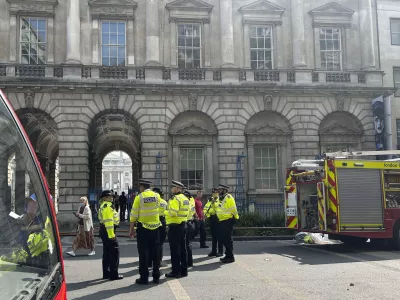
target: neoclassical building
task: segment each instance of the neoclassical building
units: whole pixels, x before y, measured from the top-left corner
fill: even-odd
[[[139,177],[152,179],[167,190],[171,179],[182,180],[191,190],[204,189],[207,194],[218,183],[228,184],[236,190],[238,165],[243,171],[245,196],[260,201],[282,200],[285,169],[297,158],[312,158],[326,150],[359,149],[374,149],[374,129],[371,102],[374,97],[393,93],[393,89],[382,85],[383,73],[380,69],[377,34],[375,1],[355,0],[330,1],[326,0],[136,0],[7,0],[0,3],[0,86],[6,93],[25,126],[53,189],[55,162],[59,158],[59,220],[62,227],[73,217],[70,211],[76,209],[77,196],[86,195],[89,189],[101,188],[102,162],[106,154],[116,149],[126,152],[132,160],[132,180],[135,187]],[[23,177],[16,177],[16,186],[22,186]],[[240,154],[246,157],[237,163]]]

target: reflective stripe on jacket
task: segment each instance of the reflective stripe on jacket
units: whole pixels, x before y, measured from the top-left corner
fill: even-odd
[[[117,212],[112,208],[112,203],[108,202],[104,202],[101,206],[99,210],[99,219],[100,223],[104,225],[107,232],[108,238],[113,239],[111,238],[115,238],[115,235],[114,226],[119,225],[119,216]]]
[[[167,224],[180,224],[183,222],[187,221],[189,212],[190,212],[190,202],[188,198],[182,194],[176,194],[168,203],[168,209],[166,215],[166,220]]]
[[[165,214],[168,204],[164,199],[160,197],[160,202],[159,213],[160,217],[164,217],[165,215]]]
[[[159,218],[160,196],[156,193],[150,190],[146,190],[135,197],[131,213],[130,220],[131,223],[140,222],[144,228],[152,230],[156,229],[162,225]]]
[[[236,204],[234,199],[230,194],[226,194],[223,199],[221,203],[219,205],[215,205],[215,207],[218,219],[221,221],[227,220],[232,218],[239,219],[239,216],[237,211]]]
[[[189,200],[190,209],[189,212],[187,219],[189,221],[193,220],[194,218],[195,212],[196,214],[195,205],[195,201],[193,197],[192,196]]]

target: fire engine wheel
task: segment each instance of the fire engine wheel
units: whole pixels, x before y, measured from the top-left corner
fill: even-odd
[[[362,245],[366,243],[368,239],[366,238],[350,236],[341,236],[339,240],[344,243],[348,245],[355,246],[357,246]]]

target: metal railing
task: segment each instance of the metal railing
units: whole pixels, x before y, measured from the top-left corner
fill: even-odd
[[[200,80],[205,80],[205,70],[201,69],[180,69],[179,68],[178,73],[179,80],[196,80],[196,81]]]
[[[266,81],[275,82],[279,81],[280,77],[279,76],[279,71],[273,70],[254,70],[254,81]]]

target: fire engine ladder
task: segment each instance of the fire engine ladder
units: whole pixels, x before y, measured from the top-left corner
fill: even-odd
[[[328,158],[344,158],[353,157],[370,156],[374,156],[395,155],[400,155],[400,150],[384,150],[380,151],[360,151],[344,152],[338,151],[340,152],[335,152],[325,153],[325,157]]]

